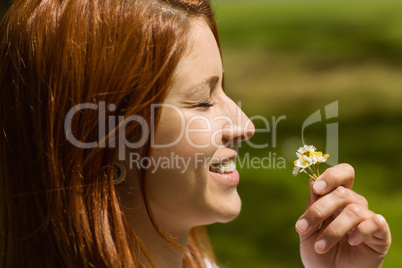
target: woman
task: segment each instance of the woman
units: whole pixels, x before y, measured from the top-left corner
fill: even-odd
[[[223,92],[223,73],[216,24],[208,0],[130,0],[98,1],[16,0],[1,23],[1,64],[0,75],[1,125],[0,146],[2,150],[0,161],[1,173],[1,265],[5,267],[211,267],[215,261],[203,225],[230,221],[238,215],[241,203],[236,188],[239,178],[233,163],[237,153],[236,144],[251,137],[254,131],[252,123]],[[306,267],[380,267],[392,240],[385,219],[370,211],[364,198],[350,190],[354,177],[352,167],[340,165],[326,171],[312,187],[308,208],[297,223],[296,228],[300,235],[302,260]]]

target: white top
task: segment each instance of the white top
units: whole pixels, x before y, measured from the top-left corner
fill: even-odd
[[[204,258],[204,263],[205,261],[206,268],[219,268],[216,264],[211,262],[208,258]]]

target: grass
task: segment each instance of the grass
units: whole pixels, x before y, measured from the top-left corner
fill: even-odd
[[[272,147],[272,133],[257,133],[253,139],[254,143],[269,143],[271,147],[264,149],[253,149],[243,145],[240,153],[261,157],[273,152],[287,160],[286,169],[262,169],[242,168],[239,190],[244,205],[240,215],[233,223],[211,225],[209,229],[215,250],[222,267],[302,267],[298,249],[298,237],[294,229],[295,221],[303,212],[308,195],[307,179],[302,177],[292,178],[291,174],[294,152],[301,143],[301,125],[309,115],[335,101],[339,101],[339,117],[310,127],[306,131],[306,142],[325,150],[325,123],[339,123],[339,161],[351,163],[356,171],[354,190],[368,198],[372,210],[385,216],[390,224],[393,237],[393,244],[383,267],[402,267],[402,248],[400,223],[402,219],[402,181],[400,177],[402,170],[402,144],[400,140],[402,132],[402,75],[402,49],[402,1],[268,1],[219,1],[215,3],[222,46],[227,92],[236,101],[241,101],[242,108],[249,116],[260,115],[267,117],[286,115],[286,119],[280,122],[277,129],[277,146]]]

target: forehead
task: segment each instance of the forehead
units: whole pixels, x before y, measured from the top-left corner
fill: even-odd
[[[188,47],[188,51],[180,61],[174,72],[171,88],[171,92],[178,91],[184,91],[192,86],[207,80],[211,77],[215,76],[220,77],[222,73],[222,62],[220,52],[215,38],[207,23],[202,20],[194,20],[192,24]]]

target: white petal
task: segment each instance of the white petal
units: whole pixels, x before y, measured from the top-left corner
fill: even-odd
[[[300,169],[300,167],[296,167],[297,166],[295,166],[292,173],[295,177],[298,173],[299,175]]]

